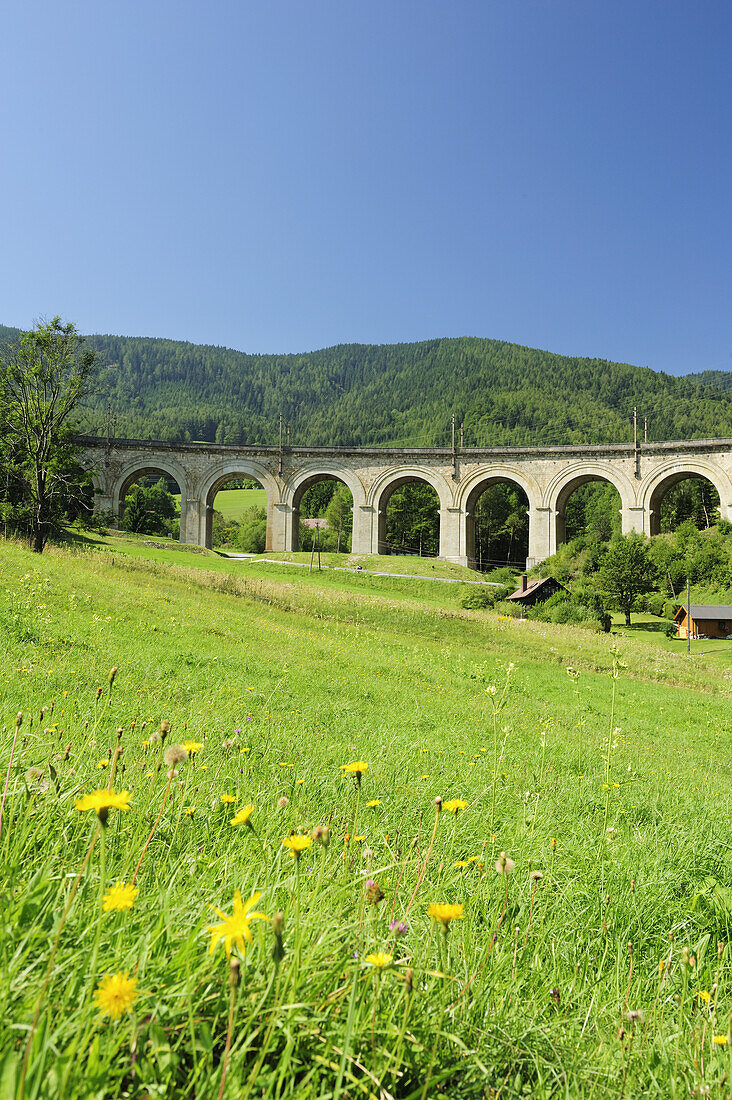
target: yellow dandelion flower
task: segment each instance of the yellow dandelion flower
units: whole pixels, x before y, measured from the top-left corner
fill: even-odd
[[[95,1001],[103,1016],[108,1015],[113,1019],[118,1019],[125,1013],[131,1010],[137,995],[136,990],[137,978],[129,978],[128,973],[118,972],[113,975],[105,974],[98,984],[95,993]]]
[[[393,961],[393,956],[390,954],[382,952],[374,952],[365,956],[365,961],[378,969],[383,969],[389,967]]]
[[[312,848],[312,836],[293,835],[283,839],[282,845],[290,851],[293,857],[298,858],[302,851]]]
[[[433,903],[428,906],[428,913],[435,921],[441,923],[445,929],[453,919],[460,919],[464,918],[464,904],[443,904]]]
[[[182,742],[181,741],[182,747],[186,749],[189,755],[193,755],[200,751],[203,747],[203,743],[192,740],[186,740]]]
[[[469,803],[464,800],[455,798],[442,802],[442,810],[456,814],[467,807]]]
[[[233,912],[230,917],[215,906],[211,906],[222,920],[220,924],[208,927],[211,937],[209,953],[213,954],[219,942],[223,939],[227,957],[230,957],[232,942],[238,946],[243,955],[246,949],[245,941],[252,942],[253,937],[248,924],[254,919],[267,920],[271,919],[259,911],[251,912],[252,907],[256,904],[261,896],[261,891],[253,894],[246,903],[242,903],[241,892],[236,890],[233,901]]]
[[[343,765],[339,768],[346,774],[356,774],[358,777],[369,770],[369,764],[362,760]]]
[[[229,794],[222,794],[221,799],[222,803],[227,804],[232,804],[236,802],[236,796]]]
[[[107,758],[104,758],[99,761],[97,765],[97,769],[100,770],[104,769],[108,767],[109,761]]]
[[[233,825],[239,825],[243,824],[251,827],[250,818],[255,809],[254,805],[249,804],[244,807],[231,819],[230,824]]]
[[[189,817],[192,817],[196,811],[196,807],[192,806],[189,806],[184,809],[184,814]]]
[[[103,911],[126,911],[132,908],[139,889],[132,883],[127,884],[119,880],[103,897]]]
[[[459,869],[463,869],[469,866],[469,860],[458,860],[454,862],[454,867]]]
[[[714,1044],[722,1046],[726,1044],[728,1040],[728,1035],[714,1035],[713,1040]]]
[[[110,809],[117,809],[124,812],[130,808],[130,793],[126,790],[117,793],[106,789],[91,792],[75,800],[75,807],[80,812],[94,810],[98,815],[101,822],[105,824]]]
[[[703,990],[698,990],[696,995],[700,999],[706,1004],[709,1004],[711,999],[711,992]]]
[[[367,808],[375,808],[383,804],[380,799],[373,799],[365,803]]]

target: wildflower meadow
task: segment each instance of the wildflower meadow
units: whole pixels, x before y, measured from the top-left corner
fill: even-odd
[[[18,1098],[381,1098],[730,1096],[732,1089],[730,726],[728,658],[676,653],[634,637],[607,637],[568,626],[501,620],[490,612],[461,610],[453,586],[342,575],[292,576],[178,552],[175,564],[139,541],[132,552],[100,540],[87,548],[52,548],[42,558],[9,541],[0,547],[0,865],[2,876],[0,1096]]]

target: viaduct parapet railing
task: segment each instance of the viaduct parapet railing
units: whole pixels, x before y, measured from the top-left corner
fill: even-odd
[[[181,542],[211,547],[213,503],[217,491],[235,476],[257,479],[267,493],[267,551],[297,550],[300,502],[306,489],[319,480],[336,477],[347,485],[353,496],[352,553],[357,554],[386,553],[386,509],[390,495],[408,481],[423,481],[435,488],[440,504],[440,558],[472,567],[475,563],[475,507],[480,496],[488,486],[502,482],[520,486],[528,500],[529,533],[528,568],[554,553],[565,538],[566,502],[577,487],[593,480],[610,482],[620,493],[622,532],[658,533],[660,503],[667,490],[686,477],[702,477],[713,483],[719,495],[721,517],[732,522],[732,438],[626,444],[476,448],[414,448],[378,447],[331,448],[247,446],[82,437],[86,462],[94,471],[97,507],[121,514],[126,493],[135,480],[143,475],[162,473],[177,481],[181,494]]]

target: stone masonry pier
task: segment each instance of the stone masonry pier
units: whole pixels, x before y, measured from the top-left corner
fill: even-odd
[[[161,473],[175,479],[181,490],[181,542],[210,547],[214,497],[234,476],[255,478],[267,492],[267,551],[297,550],[300,500],[309,485],[326,478],[337,478],[347,485],[353,496],[352,552],[357,555],[385,552],[386,507],[392,491],[409,481],[423,481],[434,487],[440,502],[440,559],[475,566],[473,511],[482,492],[497,481],[518,485],[528,497],[529,535],[528,568],[550,556],[565,539],[565,504],[575,488],[597,479],[611,483],[620,493],[622,532],[658,533],[660,502],[669,488],[686,477],[707,478],[719,492],[721,517],[732,522],[732,439],[556,447],[435,449],[374,447],[350,448],[269,447],[87,438],[78,441],[85,447],[85,462],[93,469],[98,508],[121,514],[128,489],[140,476]]]

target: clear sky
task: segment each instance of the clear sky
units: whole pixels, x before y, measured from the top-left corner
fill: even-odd
[[[3,160],[0,176],[0,322],[23,327],[58,313],[87,332],[170,337],[258,352],[304,351],[346,342],[386,343],[463,335],[493,337],[565,353],[626,361],[676,373],[732,367],[730,195],[732,191],[732,5],[726,0],[147,0],[25,0],[5,6],[0,84]]]

